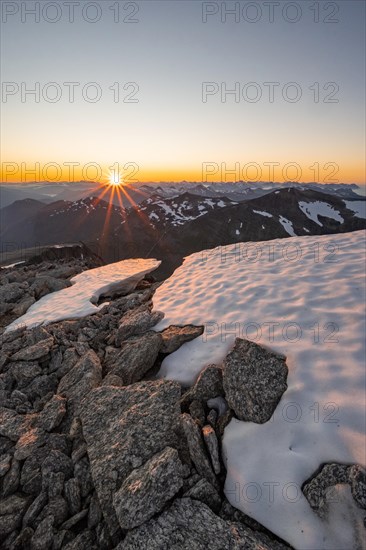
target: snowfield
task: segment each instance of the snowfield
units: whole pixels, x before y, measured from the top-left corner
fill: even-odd
[[[334,235],[297,237],[259,243],[240,243],[244,249],[238,254],[238,244],[194,254],[186,258],[183,264],[154,294],[154,309],[165,312],[165,317],[154,329],[161,330],[171,324],[186,324],[205,325],[205,332],[201,337],[184,345],[164,360],[159,376],[180,381],[186,385],[191,385],[203,367],[211,363],[219,364],[233,345],[236,336],[247,338],[286,355],[289,369],[288,386],[270,421],[262,425],[233,419],[225,430],[223,450],[227,468],[225,493],[232,504],[261,523],[299,550],[355,550],[364,547],[363,512],[353,503],[348,486],[337,486],[326,519],[322,520],[311,508],[301,490],[302,485],[323,463],[332,462],[365,464],[365,339],[365,231]],[[309,212],[313,220],[327,209],[318,206]],[[244,254],[249,244],[258,254]]]
[[[131,259],[84,271],[71,279],[72,286],[62,290],[46,295],[30,307],[26,313],[8,326],[6,332],[16,329],[21,326],[25,326],[29,328],[39,325],[67,319],[80,318],[98,312],[105,304],[98,306],[94,305],[101,295],[105,294],[112,290],[131,291],[144,276],[157,268],[161,262],[154,259]]]

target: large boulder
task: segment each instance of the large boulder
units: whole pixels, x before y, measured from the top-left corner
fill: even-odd
[[[204,331],[204,327],[202,326],[187,325],[183,326],[171,325],[165,329],[161,333],[163,340],[163,345],[161,351],[163,353],[169,354],[174,352],[178,349],[185,343],[190,341],[200,336]]]
[[[121,487],[115,494],[113,501],[120,525],[124,529],[131,529],[144,523],[163,509],[165,505],[180,489],[183,485],[182,468],[182,464],[179,458],[177,450],[168,447],[161,452],[155,455],[142,466],[136,469],[126,478]]]
[[[58,395],[54,395],[47,403],[37,419],[37,424],[41,429],[45,431],[50,432],[56,428],[61,422],[63,418],[66,413],[66,399]]]
[[[114,496],[133,470],[140,467],[154,455],[162,451],[168,446],[177,448],[179,444],[179,410],[180,386],[173,381],[161,381],[143,382],[124,387],[104,386],[91,391],[84,401],[80,416],[94,483],[102,511],[113,540],[118,543],[119,524],[113,502]]]
[[[21,283],[15,282],[1,285],[0,290],[0,303],[2,304],[6,303],[7,304],[13,304],[19,301],[24,295],[29,287],[28,283]]]
[[[188,498],[176,499],[171,506],[158,517],[129,532],[124,541],[117,546],[116,550],[204,550],[208,549],[213,550],[273,550],[270,541],[266,543],[252,531],[242,525],[226,521],[214,514],[210,508],[200,501]]]
[[[143,334],[159,322],[163,317],[163,313],[159,312],[151,312],[147,305],[140,306],[141,307],[127,311],[122,318],[117,331],[115,341],[116,346],[120,346],[122,342],[132,336]]]
[[[40,341],[29,347],[25,347],[14,354],[11,358],[12,361],[34,361],[42,358],[46,356],[50,351],[53,345],[54,341],[53,336],[48,338]]]
[[[237,338],[233,349],[226,357],[223,364],[223,383],[226,399],[229,405],[240,420],[263,423],[270,419],[281,397],[287,388],[287,379],[288,369],[283,356],[269,351],[255,343],[244,339]]]
[[[92,389],[100,385],[102,380],[102,370],[99,358],[92,350],[89,350],[71,369],[61,380],[58,387],[58,393],[62,396],[68,398],[68,404],[76,411],[79,407],[82,400]]]
[[[162,339],[160,334],[150,331],[141,336],[132,338],[124,342],[119,352],[115,351],[108,359],[106,365],[107,373],[119,376],[125,385],[131,384],[140,381],[147,372],[151,369],[155,362],[162,344]]]
[[[351,489],[351,493],[356,503],[359,508],[366,509],[366,473],[364,468],[357,464],[349,466],[345,464],[330,463],[324,465],[319,472],[304,484],[303,489],[304,494],[312,508],[321,516],[325,515],[327,511],[329,495],[329,489],[341,484],[348,484]]]
[[[50,293],[54,292],[59,291],[72,285],[69,281],[55,278],[48,276],[37,276],[34,281],[30,288],[34,293],[35,297],[38,299]]]
[[[186,392],[182,398],[182,407],[186,408],[189,403],[194,400],[201,401],[205,403],[209,400],[224,395],[223,382],[223,372],[221,367],[213,364],[206,367],[201,371],[194,385]]]

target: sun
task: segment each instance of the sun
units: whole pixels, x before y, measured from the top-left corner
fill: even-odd
[[[123,179],[121,175],[115,172],[110,172],[108,179],[109,183],[109,185],[118,187],[122,185],[123,183]]]

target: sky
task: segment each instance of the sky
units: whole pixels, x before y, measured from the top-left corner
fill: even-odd
[[[125,181],[253,181],[260,180],[365,183],[365,2],[349,0],[333,2],[301,0],[297,2],[204,2],[191,0],[123,2],[114,0],[59,2],[2,2],[1,75],[1,181],[104,180],[114,174],[121,174]]]

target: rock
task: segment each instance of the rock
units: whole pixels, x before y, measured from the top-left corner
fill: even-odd
[[[192,499],[201,501],[212,509],[216,513],[218,513],[221,507],[221,500],[219,495],[216,489],[205,479],[201,478],[195,485],[184,494],[184,497],[188,497]]]
[[[136,335],[140,335],[146,332],[155,325],[163,318],[164,314],[160,312],[156,312],[152,313],[148,307],[145,305],[138,308],[130,310],[123,316],[115,336],[115,344],[118,348],[123,341],[132,336]]]
[[[0,407],[0,435],[8,438],[13,441],[17,441],[22,434],[27,430],[27,421],[23,416],[18,414],[14,411],[10,409],[4,407]]]
[[[2,540],[10,533],[16,530],[21,525],[23,516],[27,507],[29,503],[29,499],[23,496],[17,495],[12,495],[1,500],[0,515],[0,540]]]
[[[141,380],[154,364],[160,349],[162,341],[161,337],[158,333],[152,332],[148,332],[143,335],[123,342],[121,350],[111,363],[105,366],[109,374],[117,375],[123,380],[124,386]]]
[[[54,516],[48,516],[39,524],[31,540],[31,550],[49,550],[52,546],[52,542],[54,534],[53,528],[54,522]]]
[[[31,455],[27,458],[23,464],[21,472],[21,478],[20,482],[24,493],[36,495],[40,492],[42,486],[42,482],[41,469],[42,463],[45,459],[49,451],[49,447],[46,446],[39,448]]]
[[[229,408],[227,411],[218,418],[216,425],[216,433],[220,441],[221,441],[224,435],[224,431],[226,427],[229,423],[233,417],[233,412]]]
[[[0,373],[3,372],[4,368],[7,364],[8,363],[10,358],[9,354],[6,353],[2,351],[0,351]]]
[[[54,527],[58,527],[65,522],[69,515],[69,513],[66,500],[60,495],[50,499],[48,503],[43,509],[41,513],[38,518],[38,521],[41,521],[45,518],[49,516],[53,516],[54,522]]]
[[[340,483],[348,483],[348,466],[340,464],[326,464],[319,473],[308,482],[305,483],[302,490],[311,507],[317,511],[322,515],[324,507],[326,503],[326,491],[329,487],[334,486]]]
[[[0,436],[0,453],[2,454],[6,454],[10,451],[11,451],[15,444],[6,437],[4,437]]]
[[[202,326],[187,325],[183,326],[171,325],[160,333],[163,339],[163,344],[161,350],[162,353],[168,354],[172,353],[181,347],[185,343],[190,341],[200,336],[204,331],[204,327]]]
[[[61,529],[64,530],[69,530],[71,529],[81,521],[88,515],[88,510],[84,509],[70,518],[61,525]]]
[[[44,507],[41,513],[38,518],[38,521],[41,521],[47,517],[51,515],[54,519],[54,526],[57,527],[61,525],[67,518],[69,514],[68,511],[68,507],[66,502],[64,498],[60,495],[56,496],[56,497],[49,499],[49,503]]]
[[[366,509],[366,472],[361,466],[357,465],[349,466],[345,464],[340,464],[335,463],[331,464],[327,464],[321,469],[319,473],[304,484],[302,489],[305,496],[313,509],[317,511],[321,517],[324,517],[327,511],[327,501],[331,496],[328,491],[329,488],[341,484],[349,484],[351,489],[352,496],[360,508]]]
[[[57,450],[51,450],[43,462],[41,467],[42,475],[43,488],[47,488],[50,480],[50,474],[55,473],[62,472],[64,475],[66,480],[72,476],[73,472],[73,464],[70,458],[63,453]]]
[[[56,373],[59,379],[63,377],[77,364],[80,358],[75,348],[66,349],[63,355],[61,365],[57,369]]]
[[[27,527],[26,528],[22,530],[15,540],[13,544],[12,549],[17,550],[26,549],[30,547],[30,543],[31,539],[34,534],[33,528]]]
[[[90,530],[86,530],[76,536],[75,539],[64,546],[64,550],[98,550],[98,548],[95,544],[95,537]]]
[[[248,516],[241,511],[233,507],[224,496],[222,503],[220,511],[218,515],[224,519],[229,521],[243,524],[249,527],[255,531],[260,531],[265,529],[262,525],[249,516]],[[275,550],[277,548],[273,540],[273,549]]]
[[[34,345],[44,340],[50,339],[50,333],[42,326],[39,325],[37,326],[24,332],[23,347],[29,347]]]
[[[209,425],[207,425],[202,428],[203,438],[207,449],[211,459],[211,461],[215,474],[219,474],[221,470],[219,454],[218,441],[214,429]]]
[[[18,362],[20,363],[15,363],[10,366],[9,373],[15,380],[18,386],[18,389],[22,389],[23,387],[27,387],[33,380],[33,379],[42,374],[42,370],[39,365],[35,362]]]
[[[52,396],[55,392],[57,387],[57,378],[55,374],[48,375],[42,375],[35,378],[28,386],[23,388],[23,391],[26,395],[29,400],[34,402],[33,408],[38,411],[42,409],[45,404]]]
[[[114,386],[121,387],[125,385],[123,382],[122,378],[120,376],[113,374],[108,374],[103,380],[102,385],[105,386]]]
[[[233,349],[224,360],[223,377],[223,383],[226,399],[229,405],[240,420],[264,423],[270,419],[282,395],[287,388],[286,384],[288,369],[284,357],[267,350],[255,343],[243,339],[237,338]]]
[[[84,457],[77,462],[74,467],[74,476],[77,480],[79,482],[81,495],[84,499],[93,489],[93,483],[91,475],[90,466],[88,459],[85,455]]]
[[[61,495],[64,487],[65,479],[65,475],[64,473],[60,471],[61,472],[51,472],[49,475],[49,480],[47,488],[48,488],[48,495],[50,500],[56,497]]]
[[[158,518],[154,519],[133,530],[129,531],[124,541],[117,546],[116,550],[205,550],[229,550],[272,550],[272,546],[263,544],[249,528],[225,521],[214,514],[210,508],[203,503],[189,498],[176,499],[171,507],[162,513]]]
[[[38,299],[52,292],[55,292],[71,286],[71,283],[68,281],[57,279],[53,277],[47,276],[37,276],[34,281],[30,288],[31,291],[33,291],[37,299]]]
[[[88,528],[91,529],[95,528],[101,521],[102,519],[102,513],[97,495],[94,493],[91,499],[89,510],[88,519]]]
[[[175,449],[167,447],[162,451],[155,455],[142,466],[136,469],[126,478],[121,487],[115,494],[113,498],[113,502],[120,525],[124,529],[128,530],[140,525],[148,520],[163,509],[166,503],[179,491],[183,484],[182,471],[182,464]]]
[[[4,284],[0,286],[0,304],[13,304],[19,301],[24,295],[29,286],[28,284],[13,282],[15,283]]]
[[[223,380],[223,375],[221,367],[214,365],[209,365],[201,371],[193,387],[185,393],[182,399],[182,407],[185,408],[193,400],[198,400],[205,403],[210,399],[224,394],[222,378]]]
[[[349,468],[348,475],[351,488],[352,495],[357,504],[361,508],[366,509],[366,470],[359,465],[354,465]]]
[[[76,463],[82,458],[86,455],[87,451],[87,447],[85,442],[81,442],[73,451],[71,455],[71,458],[74,464]]]
[[[13,308],[12,313],[15,315],[19,316],[19,317],[25,314],[30,307],[36,302],[36,300],[33,296],[25,295],[25,297]]]
[[[26,327],[24,326],[20,326],[20,327],[11,332],[3,333],[0,338],[0,342],[2,346],[6,345],[7,349],[8,349],[11,344],[15,343],[15,346],[17,346],[17,341],[22,339],[21,338],[24,334]]]
[[[17,352],[11,357],[11,361],[33,361],[45,357],[50,351],[53,345],[54,341],[53,337],[50,337],[45,340],[43,340],[29,347],[22,349]]]
[[[40,427],[45,431],[50,432],[56,428],[61,422],[63,418],[66,413],[66,399],[61,397],[60,395],[54,395],[50,401],[46,405],[43,410],[40,414],[37,421],[38,426]]]
[[[159,380],[139,383],[121,388],[106,386],[95,389],[85,398],[81,414],[83,433],[87,445],[93,479],[98,498],[111,535],[115,542],[118,531],[118,522],[113,504],[113,496],[133,469],[141,466],[154,455],[169,446],[178,447],[179,410],[180,386],[175,382]]]
[[[89,350],[61,380],[58,387],[58,393],[62,396],[67,397],[69,401],[68,405],[72,406],[75,410],[79,409],[83,398],[94,388],[100,385],[102,380],[102,370],[99,358],[92,350]]]
[[[190,456],[199,474],[208,480],[212,485],[217,486],[217,481],[209,460],[206,454],[204,445],[201,434],[201,430],[191,417],[186,413],[181,416],[184,431],[188,444]]]
[[[55,534],[54,536],[52,550],[60,550],[65,547],[65,546],[71,538],[72,540],[73,535],[70,531],[62,530],[58,530]]]
[[[51,354],[50,360],[48,366],[48,373],[51,373],[56,371],[61,367],[63,355],[61,349],[57,348],[57,349],[52,350],[50,356]]]
[[[11,464],[12,455],[10,454],[7,454],[0,456],[0,478],[1,478],[9,471]]]
[[[217,421],[218,415],[215,409],[211,409],[207,416],[207,422],[214,428],[216,427],[216,423]]]
[[[20,462],[14,458],[13,458],[10,469],[7,473],[3,479],[2,492],[2,497],[6,497],[16,492],[19,486],[20,480]]]
[[[71,515],[75,515],[80,511],[81,507],[81,498],[80,485],[78,479],[72,478],[65,483],[64,490],[65,497],[70,511]]]
[[[100,523],[95,530],[97,537],[98,549],[108,550],[114,546],[111,539],[107,526],[103,523]]]
[[[48,498],[46,492],[41,492],[34,500],[27,510],[23,518],[23,527],[29,526],[35,527],[35,521],[38,517],[43,509],[46,505],[48,501]]]
[[[14,457],[18,460],[25,460],[29,456],[34,453],[37,448],[42,446],[46,443],[47,435],[41,430],[37,428],[29,428],[26,432],[22,434],[17,443],[15,449]]]
[[[195,400],[193,400],[189,406],[189,410],[190,414],[195,421],[196,421],[202,428],[205,423],[206,418],[205,415],[205,411],[201,401]]]

